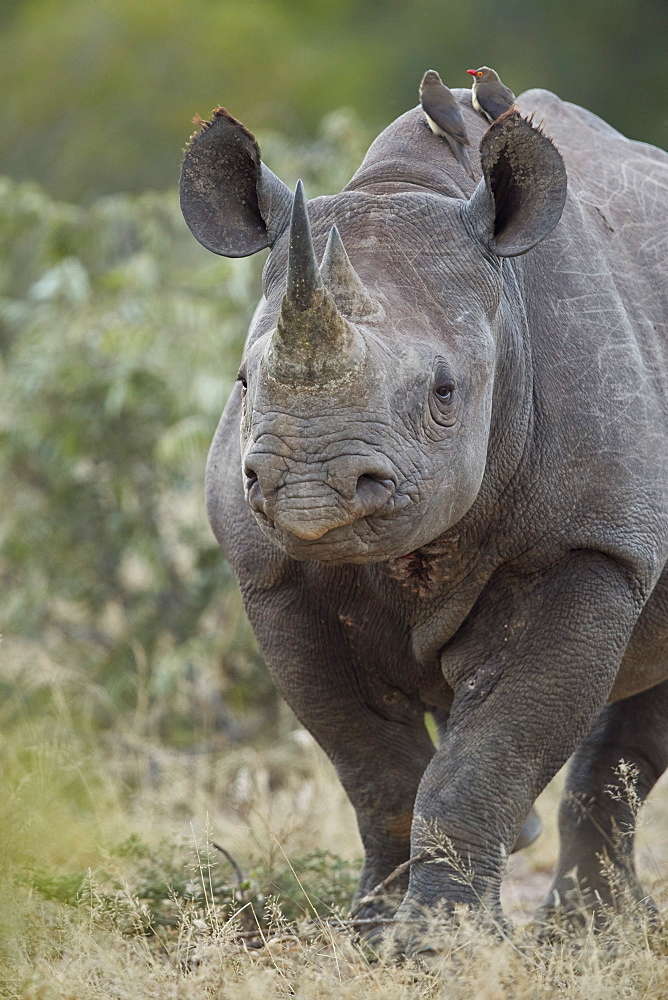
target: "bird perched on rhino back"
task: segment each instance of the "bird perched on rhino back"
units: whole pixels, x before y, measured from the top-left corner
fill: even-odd
[[[476,180],[466,147],[470,145],[460,107],[451,91],[443,84],[438,73],[432,69],[424,73],[419,89],[421,105],[428,124],[434,134],[445,139],[460,166],[472,179]]]
[[[493,122],[512,107],[515,101],[515,96],[511,90],[503,84],[495,70],[485,65],[475,70],[470,69],[466,72],[473,76],[472,93],[472,102],[474,109],[485,116],[489,122]]]

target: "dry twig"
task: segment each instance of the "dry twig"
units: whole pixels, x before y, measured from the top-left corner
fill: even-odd
[[[414,864],[428,857],[429,851],[422,851],[396,867],[385,879],[380,882],[368,893],[359,899],[356,904],[352,907],[349,916],[352,919],[366,905],[383,896],[387,887]]]

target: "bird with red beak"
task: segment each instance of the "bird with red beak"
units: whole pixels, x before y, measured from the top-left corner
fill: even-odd
[[[473,76],[472,93],[472,104],[475,110],[484,115],[489,122],[493,122],[512,107],[516,98],[511,90],[503,84],[495,70],[485,65],[476,69],[468,69],[467,73]]]

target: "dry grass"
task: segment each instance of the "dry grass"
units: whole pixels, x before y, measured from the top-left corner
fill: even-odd
[[[546,829],[534,846],[511,860],[504,890],[505,907],[518,927],[512,940],[489,938],[472,921],[432,929],[443,950],[427,967],[411,963],[402,966],[370,955],[327,907],[327,895],[345,897],[360,846],[350,808],[328,762],[304,731],[292,732],[264,749],[239,748],[220,753],[183,753],[144,743],[132,730],[105,737],[76,735],[57,716],[46,731],[27,724],[4,739],[2,806],[2,995],[30,1000],[156,997],[299,998],[362,997],[539,998],[668,997],[668,935],[663,931],[650,938],[641,927],[620,926],[607,935],[563,947],[539,946],[525,924],[547,887],[557,848],[554,820],[559,778],[546,791],[538,804]],[[651,798],[637,843],[644,882],[668,912],[666,830],[668,823],[668,790],[665,781]],[[241,872],[236,872],[212,841],[231,853]],[[315,850],[333,852],[314,866]]]

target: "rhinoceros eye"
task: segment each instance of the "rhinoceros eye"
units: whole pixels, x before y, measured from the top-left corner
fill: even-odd
[[[434,390],[436,397],[443,403],[450,403],[453,397],[456,386],[454,379],[450,378],[438,383]]]
[[[247,391],[247,380],[246,375],[243,369],[238,372],[237,378],[237,382],[239,382],[241,386],[243,394]]]
[[[457,416],[456,394],[457,382],[449,366],[443,362],[439,362],[434,371],[429,394],[429,412],[433,421],[443,427],[450,427],[456,422]]]

